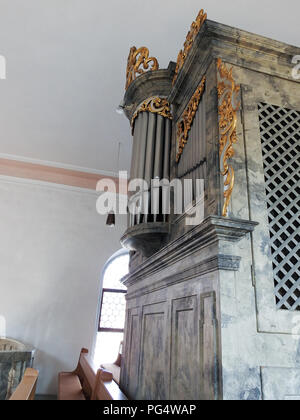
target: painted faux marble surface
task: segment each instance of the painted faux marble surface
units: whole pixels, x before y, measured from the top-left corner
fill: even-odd
[[[300,54],[300,49],[207,20],[196,40],[169,96],[173,109],[174,121],[171,160],[171,174],[176,177],[176,136],[174,128],[204,74],[207,76],[206,93],[207,128],[206,133],[207,172],[205,206],[205,217],[220,216],[223,203],[223,179],[219,171],[219,144],[217,84],[217,69],[216,60],[220,57],[228,68],[233,67],[233,75],[236,83],[241,85],[241,107],[238,113],[237,130],[238,141],[234,146],[235,155],[230,159],[235,171],[235,184],[229,208],[229,218],[238,224],[242,220],[258,223],[236,242],[228,235],[220,238],[213,229],[201,234],[201,228],[185,228],[184,218],[172,219],[170,242],[156,254],[147,259],[137,255],[132,259],[131,274],[127,279],[128,293],[125,351],[125,359],[121,374],[123,387],[134,398],[173,398],[258,400],[263,399],[299,399],[300,393],[299,373],[300,365],[300,311],[276,310],[265,185],[257,103],[263,102],[300,111],[300,83],[292,78],[291,57]],[[155,348],[156,359],[150,357],[149,348]],[[190,389],[186,387],[187,377],[191,384]],[[221,256],[226,256],[227,268]],[[184,241],[188,237],[189,247]],[[151,92],[156,89],[152,83]]]

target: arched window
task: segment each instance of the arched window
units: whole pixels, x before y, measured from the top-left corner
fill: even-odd
[[[121,250],[112,256],[108,261],[105,266],[103,274],[102,290],[100,298],[100,307],[98,325],[98,331],[94,359],[97,364],[114,362],[117,357],[120,343],[123,339],[123,335],[125,320],[125,314],[126,300],[125,302],[126,287],[120,282],[121,278],[128,274],[129,254],[126,250]]]

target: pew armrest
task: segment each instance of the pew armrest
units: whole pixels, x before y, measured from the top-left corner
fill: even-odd
[[[36,370],[31,368],[27,368],[21,382],[18,386],[15,391],[10,398],[10,400],[33,400],[35,396],[36,386],[39,372]]]

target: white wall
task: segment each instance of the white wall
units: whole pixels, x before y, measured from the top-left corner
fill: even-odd
[[[105,225],[105,217],[98,215],[95,208],[96,202],[96,193],[50,184],[10,179],[2,177],[0,183],[0,313],[6,317],[7,336],[23,341],[37,348],[35,367],[41,370],[37,393],[48,394],[56,394],[57,374],[60,370],[70,370],[75,367],[81,347],[92,348],[95,329],[101,271],[107,259],[120,248],[119,238],[126,228],[126,217],[117,218],[117,226],[111,229]]]
[[[282,0],[229,0],[225,1],[215,0],[142,0],[110,0],[0,0],[0,54],[5,56],[7,61],[7,80],[0,80],[0,125],[2,134],[0,153],[108,171],[117,171],[117,160],[118,142],[122,142],[120,167],[129,169],[131,153],[131,137],[127,119],[123,116],[117,115],[115,111],[122,98],[124,91],[127,59],[130,47],[146,45],[150,51],[150,55],[157,57],[161,68],[166,68],[170,60],[176,61],[179,51],[182,47],[191,24],[202,6],[207,12],[209,19],[218,21],[299,46],[299,26],[300,4],[298,0],[291,0],[283,4]]]

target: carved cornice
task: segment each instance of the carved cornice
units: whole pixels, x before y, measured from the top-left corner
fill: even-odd
[[[138,49],[133,45],[130,50],[127,63],[126,80],[126,84],[125,89],[127,90],[131,83],[135,80],[137,76],[142,74],[149,70],[159,70],[159,65],[157,59],[154,57],[149,57],[149,51],[147,47],[142,47]],[[149,69],[149,63],[152,63],[152,65]]]
[[[254,230],[258,223],[251,221],[225,218],[217,216],[208,216],[201,224],[194,227],[175,240],[169,243],[149,258],[139,265],[129,274],[120,281],[128,287],[133,284],[136,284],[158,273],[162,273],[167,268],[177,263],[182,267],[186,269],[185,263],[187,257],[189,261],[190,255],[194,253],[200,253],[200,251],[215,245],[213,253],[210,249],[210,259],[212,264],[208,264],[216,270],[218,269],[227,270],[237,270],[239,257],[234,257],[233,260],[231,255],[222,255],[222,248],[220,244],[225,242],[236,243],[248,234]],[[204,259],[202,270],[207,265],[208,261]]]
[[[133,116],[131,122],[132,131],[132,135],[133,135],[134,129],[134,124],[135,120],[141,112],[149,112],[157,114],[169,119],[172,119],[172,115],[170,109],[170,105],[167,99],[159,97],[151,97],[153,98],[149,98],[142,103],[136,111]]]
[[[191,266],[181,271],[176,271],[176,273],[165,277],[145,287],[140,288],[136,291],[126,293],[126,300],[135,299],[139,297],[162,289],[162,287],[169,287],[173,285],[197,278],[197,277],[209,274],[220,270],[233,271],[239,271],[241,258],[240,256],[218,254],[212,257],[207,258],[193,266]],[[126,287],[138,284],[144,277],[140,277],[138,278],[127,278],[126,283]]]
[[[225,218],[228,213],[228,207],[234,186],[235,178],[234,169],[228,162],[229,159],[234,156],[233,144],[237,142],[237,134],[236,130],[237,122],[237,115],[240,105],[238,101],[240,86],[235,84],[232,73],[232,68],[229,70],[219,57],[217,62],[218,74],[218,97],[219,101],[218,105],[219,119],[219,142],[220,164],[220,169],[221,173],[224,178],[224,197],[225,199],[222,214]]]
[[[142,103],[149,98],[157,97],[166,98],[169,96],[172,88],[172,79],[174,74],[176,63],[170,63],[168,69],[159,69],[155,71],[148,71],[136,78],[125,92],[124,98],[122,104],[124,113],[131,123],[133,115]]]
[[[193,95],[185,111],[184,112],[182,117],[177,124],[177,149],[176,162],[178,163],[186,143],[188,142],[188,134],[190,130],[196,113],[201,99],[205,88],[206,78],[204,75],[200,84]]]
[[[193,45],[193,43],[203,24],[206,20],[207,18],[207,14],[203,12],[205,10],[201,9],[196,19],[192,24],[190,30],[187,35],[183,50],[180,50],[179,54],[178,55],[176,68],[175,73],[173,80],[173,85],[174,85],[180,70],[183,66],[189,52]]]

